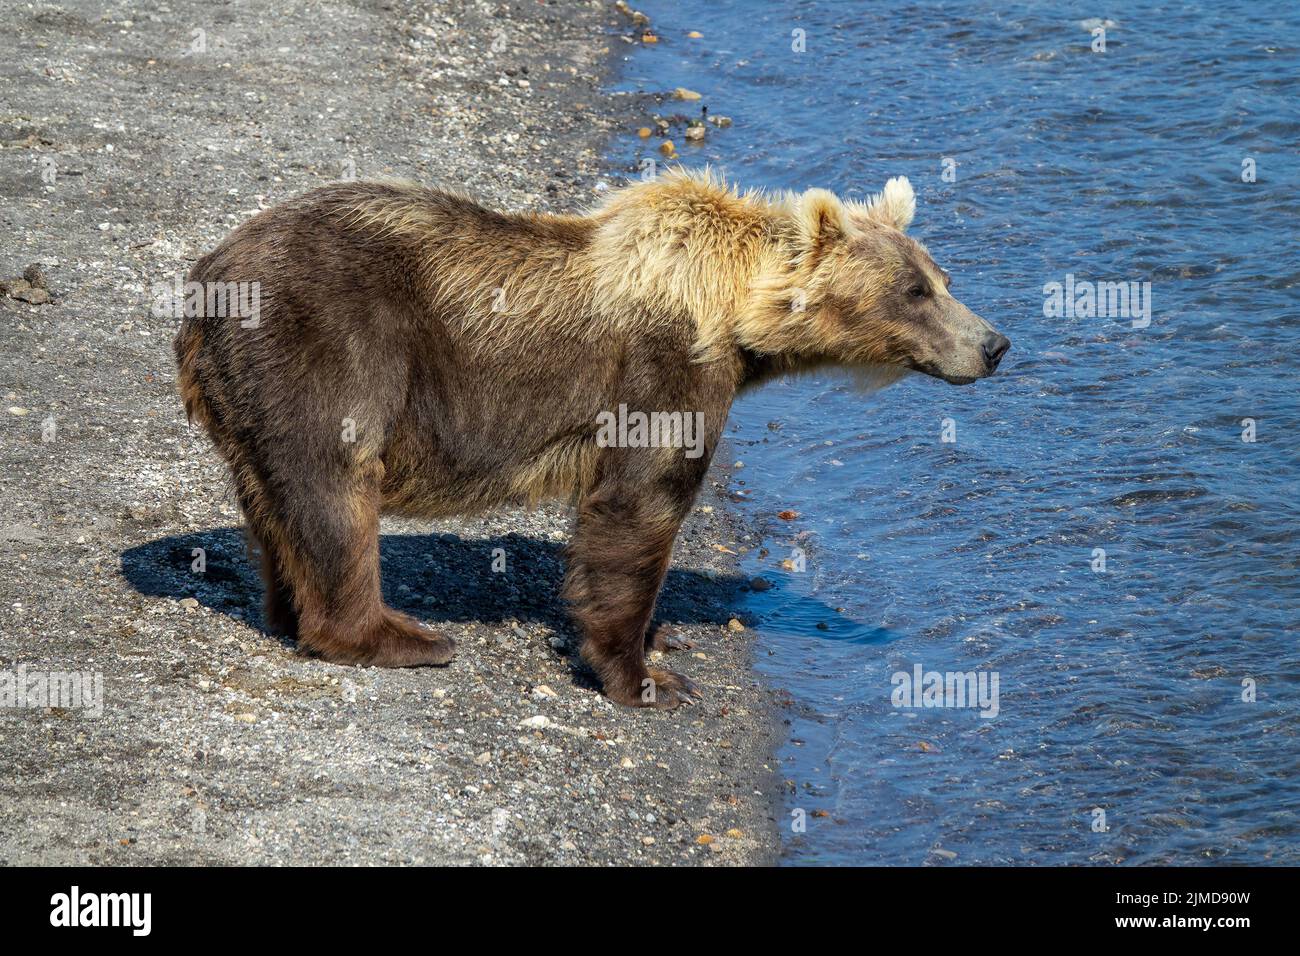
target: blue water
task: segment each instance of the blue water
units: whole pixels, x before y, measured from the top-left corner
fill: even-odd
[[[776,383],[738,403],[729,425],[736,491],[766,536],[745,567],[775,585],[745,599],[760,633],[760,670],[788,699],[789,739],[780,752],[787,862],[917,864],[1300,863],[1298,495],[1300,491],[1300,242],[1300,9],[1293,5],[1127,5],[1106,28],[1106,52],[1092,51],[1094,7],[1049,3],[1007,14],[1002,4],[646,3],[661,43],[628,49],[618,89],[701,91],[701,103],[665,103],[662,112],[727,114],[735,123],[694,146],[673,135],[685,165],[713,164],[746,186],[829,189],[860,199],[895,175],[908,175],[919,196],[913,233],[954,276],[953,293],[1014,340],[999,375],[963,389],[917,376],[868,397],[831,376]],[[1076,279],[1151,282],[1152,317],[1145,329],[1122,317],[1044,317],[1044,284]],[[997,717],[962,707],[895,708],[891,674],[983,670],[1000,676]],[[629,135],[617,143],[615,161],[630,171],[660,143]],[[792,30],[804,30],[806,52],[792,52]],[[1254,159],[1256,182],[1242,181],[1244,159]],[[1244,419],[1255,420],[1255,442],[1243,441]],[[941,441],[944,419],[955,426],[956,442]],[[799,547],[804,571],[783,568]]]

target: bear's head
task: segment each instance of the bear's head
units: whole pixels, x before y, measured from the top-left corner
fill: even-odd
[[[951,279],[921,244],[904,234],[915,213],[915,196],[907,178],[890,179],[882,192],[864,203],[841,200],[828,191],[815,189],[787,199],[780,268],[762,279],[739,331],[759,353],[783,357],[791,367],[829,365],[898,373],[913,369],[955,384],[966,384],[994,373],[1011,342],[950,294]]]

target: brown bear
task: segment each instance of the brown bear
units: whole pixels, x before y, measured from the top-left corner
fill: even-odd
[[[200,294],[175,337],[180,389],[189,418],[203,425],[232,469],[236,494],[262,556],[269,624],[296,639],[301,651],[340,663],[397,667],[448,663],[454,643],[382,603],[377,529],[381,512],[436,517],[549,498],[571,499],[578,507],[564,591],[584,640],[581,652],[613,701],[669,709],[699,694],[680,673],[646,667],[647,630],[679,526],[692,506],[737,391],[786,373],[830,364],[868,371],[889,381],[913,369],[959,384],[992,374],[1010,343],[949,294],[950,278],[905,232],[916,206],[908,181],[894,178],[869,203],[844,202],[822,189],[787,195],[741,194],[707,174],[678,172],[616,190],[590,215],[502,214],[452,192],[408,184],[356,182],[326,186],[252,217],[194,265],[187,288],[253,289],[256,315],[218,316]],[[636,417],[635,437],[608,426]]]

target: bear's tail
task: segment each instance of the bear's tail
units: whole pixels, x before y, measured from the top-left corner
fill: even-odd
[[[212,422],[211,410],[204,396],[196,374],[198,355],[202,345],[202,323],[188,318],[183,320],[173,343],[178,369],[177,383],[188,421],[193,424],[197,423],[206,429],[210,429]]]

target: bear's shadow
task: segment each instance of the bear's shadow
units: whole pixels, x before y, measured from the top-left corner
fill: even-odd
[[[476,623],[534,622],[546,625],[573,647],[577,639],[560,593],[564,570],[563,545],[512,533],[478,540],[445,534],[385,534],[380,537],[381,578],[386,603],[436,628],[439,623]],[[236,617],[266,632],[260,572],[250,556],[242,529],[229,527],[161,538],[121,552],[123,578],[140,594],[162,598],[193,598],[213,611]],[[671,568],[656,607],[655,623],[726,625],[728,601],[745,582],[738,573],[712,574]],[[295,646],[291,640],[278,638],[288,648]]]

